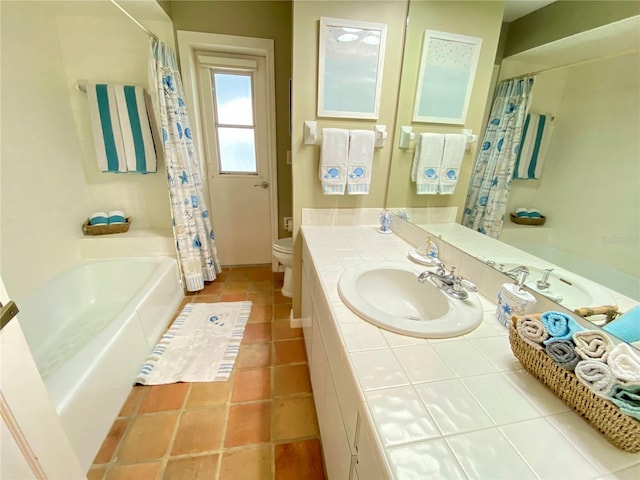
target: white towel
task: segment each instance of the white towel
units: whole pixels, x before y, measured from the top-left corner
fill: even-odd
[[[119,85],[114,87],[115,91],[119,118],[127,166],[127,170],[131,172],[146,173],[156,172],[157,168],[155,151],[145,99],[145,93],[142,87],[127,85]]]
[[[322,142],[320,155],[319,174],[320,181],[322,182],[322,190],[324,195],[343,195],[346,183],[346,172],[348,157],[349,131],[345,129],[325,128],[322,131]]]
[[[444,149],[442,162],[440,170],[439,189],[439,194],[453,194],[455,190],[458,181],[460,169],[465,153],[467,142],[467,137],[463,134],[445,134]]]
[[[438,194],[438,180],[440,168],[442,160],[444,145],[444,135],[433,133],[420,133],[417,138],[412,170],[412,174],[411,179],[416,182],[416,194]]]
[[[607,362],[613,374],[618,380],[619,383],[625,386],[640,386],[640,354],[632,347],[625,343],[619,343],[610,353]]]
[[[539,179],[541,175],[545,152],[550,141],[553,127],[553,123],[550,116],[531,113],[527,115],[523,129],[513,175],[513,179]]]
[[[121,130],[117,104],[115,86],[100,84],[87,84],[87,92],[95,147],[98,167],[103,172],[126,172],[127,168],[124,145]]]
[[[351,130],[349,133],[349,147],[347,173],[347,193],[350,195],[368,195],[370,188],[375,138],[375,134],[373,130]]]

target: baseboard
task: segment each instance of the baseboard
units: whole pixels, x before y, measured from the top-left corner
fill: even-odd
[[[293,317],[293,310],[291,310],[290,313],[290,327],[293,328],[300,328],[302,327],[302,323],[300,318],[297,318],[297,319]]]

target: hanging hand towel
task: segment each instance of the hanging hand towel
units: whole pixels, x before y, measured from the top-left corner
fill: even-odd
[[[349,146],[347,176],[347,193],[350,195],[368,195],[371,181],[371,173],[373,159],[375,135],[374,130],[351,130],[349,133]]]
[[[145,95],[143,87],[127,85],[119,85],[114,87],[115,91],[120,125],[128,171],[142,173],[153,173],[157,171],[156,157],[145,100]],[[183,131],[178,133],[185,134]]]
[[[344,129],[324,128],[322,131],[322,142],[320,156],[319,178],[322,183],[322,190],[324,195],[343,195],[346,183],[346,171],[348,156],[349,130]]]
[[[118,111],[115,86],[110,86],[102,84],[88,84],[87,93],[98,166],[101,172],[127,172],[127,167]]]
[[[549,116],[531,113],[527,115],[523,128],[522,135],[514,169],[513,179],[539,179],[541,174],[544,159],[544,155],[550,140],[553,126]]]
[[[416,194],[438,194],[438,180],[444,147],[444,135],[433,133],[422,133],[417,136],[416,147],[412,169],[412,180],[416,182]]]
[[[467,143],[467,137],[462,134],[445,134],[443,157],[440,170],[439,187],[439,194],[453,194],[455,190],[458,181],[460,168],[464,157]]]

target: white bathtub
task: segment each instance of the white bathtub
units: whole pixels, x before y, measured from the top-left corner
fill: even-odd
[[[165,329],[183,298],[183,292],[179,282],[176,260],[168,257],[151,257],[83,261],[34,291],[20,306],[19,320],[52,402],[82,466],[88,469],[110,427],[127,397],[138,369]]]

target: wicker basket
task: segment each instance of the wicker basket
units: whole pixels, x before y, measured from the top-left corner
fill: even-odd
[[[583,418],[594,428],[606,437],[613,445],[622,450],[634,453],[640,452],[640,422],[629,416],[622,413],[615,404],[595,394],[580,382],[574,373],[556,365],[543,351],[537,350],[525,342],[517,332],[513,324],[510,324],[509,337],[512,351],[526,370],[548,387],[554,394]]]
[[[128,231],[132,220],[131,217],[127,217],[125,223],[119,224],[89,225],[89,219],[86,220],[82,226],[82,229],[85,235],[99,235],[119,233],[123,233]]]
[[[542,216],[539,218],[523,217],[519,217],[512,213],[511,212],[510,217],[512,222],[517,224],[535,226],[539,226],[544,225],[546,221],[546,217]]]

